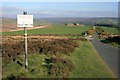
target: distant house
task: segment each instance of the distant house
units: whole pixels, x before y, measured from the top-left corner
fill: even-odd
[[[75,24],[78,26],[81,24],[77,23]]]
[[[78,23],[68,23],[65,25],[70,26],[84,26],[82,24]]]
[[[67,23],[66,26],[74,26],[74,24],[72,23]]]

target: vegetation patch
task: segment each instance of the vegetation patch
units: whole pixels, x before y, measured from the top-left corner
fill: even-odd
[[[96,32],[92,29],[90,29],[86,31],[87,35],[92,35]]]
[[[108,44],[109,44],[116,47],[120,47],[120,36],[115,36],[113,37],[109,37],[105,39],[101,40],[101,42]]]
[[[71,40],[67,39],[48,39],[34,38],[30,38],[28,41],[28,53],[31,54],[35,53],[44,54],[52,54],[57,55],[55,54],[63,53],[67,55],[71,55],[69,54],[72,53],[77,46],[78,48],[78,46],[77,42],[74,41],[70,39]],[[4,38],[2,47],[3,51],[2,57],[6,59],[7,57],[9,62],[9,59],[13,59],[17,56],[24,54],[24,39],[19,38],[18,40],[16,37],[16,39],[9,37],[11,38],[7,38],[7,42],[5,38]],[[9,44],[9,40],[11,41]]]
[[[33,53],[29,53],[28,58],[28,72],[25,71],[24,66],[24,55],[22,54],[18,56],[15,56],[14,59],[9,59],[9,61],[8,62],[6,61],[8,58],[5,57],[3,60],[4,61],[2,67],[3,67],[3,72],[2,70],[3,76],[3,78],[13,79],[14,77],[15,79],[22,78],[113,78],[115,77],[108,67],[106,65],[97,54],[94,49],[92,45],[89,41],[80,41],[79,46],[80,47],[76,47],[72,53],[70,55],[66,55],[66,53],[60,53],[60,52],[57,54],[50,54],[38,53],[40,52],[36,53],[32,54]],[[68,42],[69,44],[73,42]],[[62,44],[61,42],[60,44]],[[64,43],[64,40],[63,41]]]
[[[66,58],[61,57],[60,55],[65,55],[69,56],[72,52],[73,53],[75,48],[79,46],[78,42],[70,39],[60,39],[62,38],[53,39],[49,38],[51,39],[31,38],[29,38],[28,43],[29,65],[31,65],[31,66],[28,73],[24,71],[24,43],[23,38],[5,37],[7,38],[4,38],[2,47],[3,49],[2,62],[3,60],[3,76],[8,78],[9,79],[14,79],[27,77],[27,75],[31,76],[32,78],[31,74],[38,73],[40,73],[39,70],[43,69],[43,71],[44,75],[42,76],[40,74],[40,77],[44,77],[45,76],[56,78],[54,77],[61,77],[63,78],[68,76],[70,72],[74,69],[74,65],[73,65],[72,61]],[[12,68],[13,70],[13,72],[7,71],[9,72],[4,72]],[[21,70],[19,72],[15,72],[18,70],[16,70],[17,68]],[[38,64],[38,66],[36,62],[40,63]],[[35,66],[36,64],[37,66],[36,68]],[[11,41],[11,43],[8,42]],[[10,66],[12,67],[7,67]],[[32,66],[33,64],[34,66]],[[37,76],[39,76],[38,74]],[[52,56],[53,55],[55,56]],[[39,59],[40,58],[42,59]],[[41,69],[38,69],[39,68]],[[39,71],[36,71],[37,70]],[[14,74],[15,73],[17,74]],[[35,78],[35,75],[34,76]]]
[[[96,31],[98,35],[103,35],[108,34],[100,27],[96,27]]]
[[[64,78],[68,77],[70,72],[73,70],[74,70],[74,66],[72,62],[70,62],[72,61],[66,58],[64,58],[60,56],[55,56],[50,58],[45,58],[45,64],[44,65],[47,69],[47,71],[48,75],[49,75],[53,78],[59,77],[60,78]]]
[[[108,27],[97,27],[97,30],[96,30],[99,36],[99,38],[101,42],[114,46],[114,47],[120,47],[120,37],[118,33],[119,30],[117,30],[116,28],[108,28]],[[113,33],[115,33],[113,34]],[[116,34],[114,35],[114,34]]]
[[[119,32],[120,30],[117,28],[103,27],[101,28],[106,32],[110,34],[119,34]]]
[[[79,44],[81,45],[77,48],[76,49],[73,54],[70,55],[69,59],[72,60],[75,67],[75,68],[71,73],[69,77],[72,78],[112,78],[116,77],[114,75],[108,67],[100,57],[92,45],[88,40],[87,42],[83,42]]]
[[[103,34],[105,33],[106,34],[119,34],[119,32],[120,30],[116,28],[106,27],[101,27],[103,26],[99,27],[96,27],[97,33],[100,34],[104,33]]]

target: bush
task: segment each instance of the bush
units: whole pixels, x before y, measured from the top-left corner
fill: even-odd
[[[48,73],[48,75],[51,75],[51,77],[64,77],[64,78],[68,76],[70,72],[74,69],[74,67],[73,63],[69,60],[65,58],[63,58],[59,56],[60,57],[56,56],[54,57],[53,57],[45,59],[46,66]]]
[[[109,33],[105,32],[101,32],[101,35],[107,35]]]
[[[105,31],[100,27],[96,27],[96,33],[97,31],[98,35],[101,35],[102,31],[103,32]]]
[[[94,34],[94,30],[93,29],[89,29],[88,31],[87,29],[87,34],[89,35],[93,35]]]
[[[120,36],[116,36],[114,37],[109,37],[104,40],[101,40],[101,42],[106,43],[116,43],[120,45]]]

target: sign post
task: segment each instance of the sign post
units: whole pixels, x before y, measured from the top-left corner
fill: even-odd
[[[24,33],[25,45],[25,68],[28,72],[28,58],[27,45],[27,29],[28,28],[24,27]],[[23,12],[23,15],[27,15],[27,12]]]
[[[25,68],[27,72],[28,70],[28,57],[27,44],[27,27],[33,27],[33,15],[27,15],[27,12],[23,12],[23,15],[17,15],[17,27],[23,27],[24,29],[24,35],[25,47],[24,45],[25,49]]]

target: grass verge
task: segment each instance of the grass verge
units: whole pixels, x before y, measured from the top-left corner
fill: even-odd
[[[79,47],[80,48],[76,48],[75,52],[72,54],[71,54],[70,58],[73,62],[73,65],[74,63],[76,67],[75,70],[71,73],[70,77],[73,78],[73,77],[76,78],[112,78],[116,77],[114,75],[108,67],[100,57],[90,42],[82,42]]]

